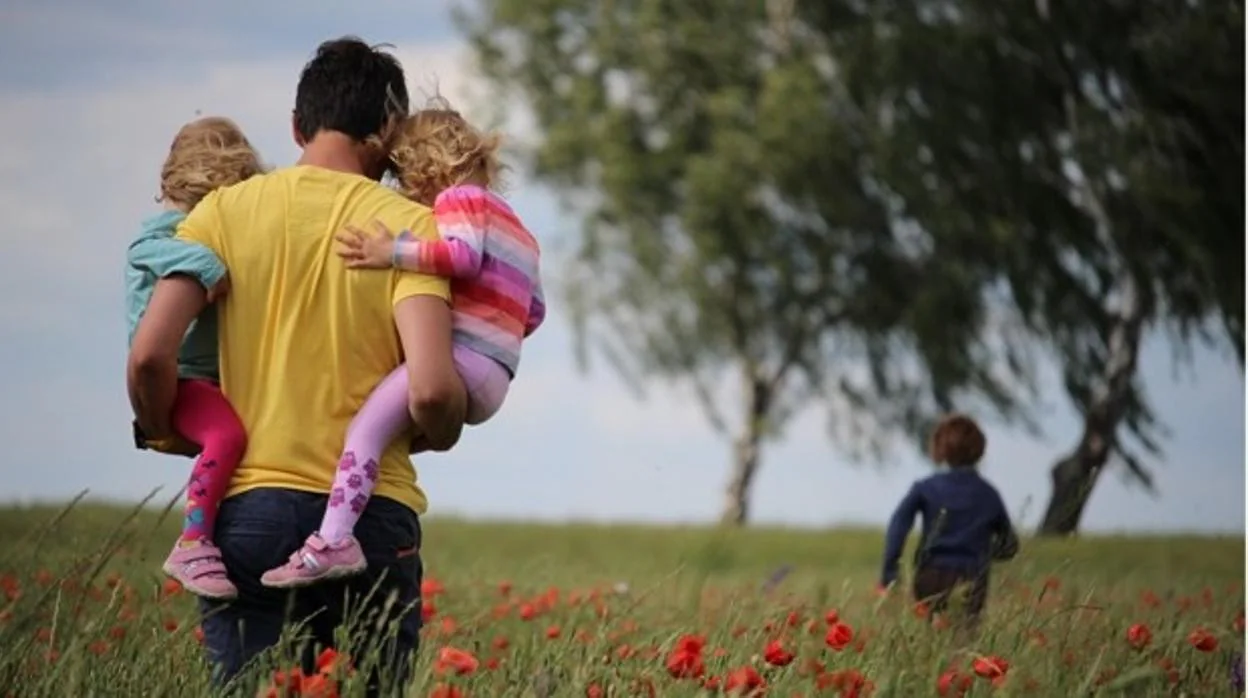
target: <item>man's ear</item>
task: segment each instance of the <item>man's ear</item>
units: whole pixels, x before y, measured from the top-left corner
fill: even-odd
[[[297,117],[292,109],[291,118],[292,137],[296,145],[301,149],[305,147],[307,143],[300,132],[298,126]]]

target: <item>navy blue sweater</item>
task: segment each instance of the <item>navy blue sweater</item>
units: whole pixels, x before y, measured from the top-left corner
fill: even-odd
[[[977,574],[986,570],[992,559],[1010,559],[1017,551],[1018,543],[1003,502],[997,490],[972,468],[959,468],[941,472],[916,482],[900,503],[893,515],[888,526],[881,584],[892,584],[897,578],[899,558],[917,513],[922,515],[922,539],[916,557],[917,567],[936,566]]]

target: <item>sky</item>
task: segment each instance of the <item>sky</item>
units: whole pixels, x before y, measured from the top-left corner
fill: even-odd
[[[414,91],[436,89],[473,118],[495,113],[490,88],[476,77],[469,50],[451,23],[449,0],[340,3],[246,2],[184,3],[9,0],[0,6],[0,210],[4,225],[0,272],[0,433],[7,454],[0,462],[0,502],[58,501],[86,490],[95,498],[135,502],[157,487],[169,498],[186,482],[188,461],[134,451],[125,389],[124,254],[143,217],[155,211],[160,162],[176,129],[199,113],[232,116],[272,164],[290,165],[299,155],[288,134],[298,71],[320,41],[347,33],[394,45]],[[642,400],[599,361],[583,372],[573,359],[571,332],[558,306],[558,249],[578,233],[578,221],[560,209],[556,195],[528,178],[517,161],[508,198],[549,250],[545,272],[552,297],[549,322],[525,345],[523,366],[502,413],[485,425],[469,430],[453,453],[418,458],[419,476],[431,499],[431,513],[479,518],[706,523],[717,518],[728,473],[729,446],[706,422],[693,399],[678,386],[651,385]],[[1244,532],[1244,377],[1227,352],[1197,350],[1190,369],[1176,369],[1165,338],[1152,337],[1142,357],[1143,382],[1171,434],[1157,463],[1158,497],[1153,498],[1111,473],[1100,481],[1084,519],[1086,531]],[[881,465],[853,464],[828,437],[824,414],[803,412],[785,432],[784,441],[766,446],[751,506],[756,522],[786,526],[881,525],[912,481],[931,471],[917,452],[903,444]],[[1048,495],[1048,467],[1074,443],[1080,426],[1055,381],[1040,405],[1040,436],[988,423],[989,451],[983,468],[1023,527],[1035,526]],[[503,104],[513,114],[514,140],[532,138],[520,104]]]

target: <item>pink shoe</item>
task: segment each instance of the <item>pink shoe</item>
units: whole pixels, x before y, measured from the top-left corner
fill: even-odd
[[[227,600],[236,598],[238,594],[237,588],[228,578],[219,548],[207,539],[199,539],[197,546],[183,546],[179,540],[163,564],[162,569],[166,575],[177,581],[188,591],[201,597],[220,600]]]
[[[339,578],[354,575],[366,569],[367,563],[361,548],[354,536],[349,536],[332,546],[315,532],[309,537],[301,548],[292,555],[286,564],[268,571],[260,578],[263,585],[274,588],[292,588],[310,585],[322,580]]]

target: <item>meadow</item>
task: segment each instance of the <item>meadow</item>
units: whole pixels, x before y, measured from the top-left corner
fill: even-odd
[[[881,532],[495,524],[430,518],[425,524],[424,632],[409,695],[445,698],[763,695],[774,696],[1242,696],[1244,538],[1084,538],[1061,541],[1025,541],[1020,557],[995,569],[988,613],[978,636],[966,641],[901,594],[878,595],[874,587],[880,556]],[[0,693],[17,698],[76,696],[210,696],[192,600],[157,569],[176,531],[175,515],[80,503],[69,507],[0,508]],[[363,694],[349,657],[325,655],[319,672],[292,671],[280,652],[250,674],[239,696],[347,696]]]

